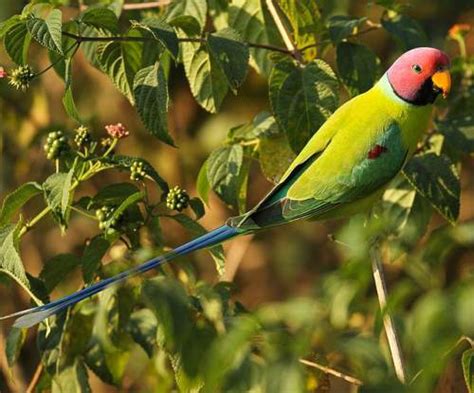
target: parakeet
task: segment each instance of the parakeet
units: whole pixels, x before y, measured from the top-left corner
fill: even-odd
[[[230,219],[222,226],[177,248],[170,252],[48,304],[21,311],[2,318],[19,317],[14,324],[19,327],[29,327],[129,277],[143,273],[177,257],[207,247],[213,246],[239,235],[249,234],[266,228],[305,218],[321,220],[346,216],[369,209],[382,194],[389,182],[397,175],[414,152],[421,135],[428,128],[433,103],[439,94],[446,96],[450,89],[449,58],[444,52],[433,48],[423,47],[408,51],[398,58],[378,82],[368,91],[348,101],[333,113],[309,141],[286,171],[279,182],[259,204],[245,214]]]

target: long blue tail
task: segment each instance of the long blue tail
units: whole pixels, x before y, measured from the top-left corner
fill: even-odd
[[[241,233],[236,229],[227,225],[224,225],[208,233],[178,247],[167,254],[154,258],[140,265],[109,278],[105,279],[79,291],[50,303],[36,307],[20,311],[0,318],[2,320],[14,317],[20,317],[15,321],[14,326],[23,328],[30,327],[55,314],[93,295],[98,293],[111,286],[125,280],[129,277],[146,272],[179,256],[185,255],[197,250],[216,245]]]

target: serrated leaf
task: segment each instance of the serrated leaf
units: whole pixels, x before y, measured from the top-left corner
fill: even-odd
[[[25,272],[19,251],[19,233],[22,226],[21,221],[15,225],[12,224],[0,227],[0,271],[14,277],[17,280],[27,287],[29,287],[29,282]]]
[[[44,282],[48,293],[51,293],[54,288],[61,282],[76,268],[80,265],[80,259],[76,256],[72,254],[58,254],[47,262],[44,266],[40,274],[40,277]]]
[[[9,18],[1,22],[0,23],[0,38],[3,38],[6,33],[14,26],[21,22],[21,18],[20,15],[14,15]]]
[[[9,368],[11,368],[17,360],[20,354],[20,352],[27,335],[27,329],[24,329],[13,327],[8,334],[6,341],[6,345],[5,352]]]
[[[193,220],[189,217],[183,214],[176,214],[168,217],[173,219],[179,223],[188,230],[195,236],[200,236],[205,234],[208,232],[199,223]],[[208,249],[215,262],[217,271],[219,275],[222,275],[224,272],[225,259],[223,249],[221,245],[217,245]]]
[[[228,25],[238,31],[245,42],[251,42],[259,44],[270,44],[278,46],[282,45],[280,36],[276,27],[264,4],[265,0],[233,0],[229,7],[228,14]],[[273,65],[267,50],[256,48],[250,48],[251,64],[260,74],[268,76]]]
[[[98,60],[102,69],[111,79],[115,85],[128,99],[134,105],[133,90],[133,82],[136,72],[140,69],[141,63],[142,43],[128,41],[126,42],[111,42],[102,47],[99,47]]]
[[[352,96],[355,96],[364,92],[371,88],[376,81],[377,59],[375,55],[370,49],[363,45],[347,42],[342,42],[337,45],[337,66],[339,73]]]
[[[183,16],[191,16],[197,20],[200,26],[200,33],[204,29],[206,21],[207,15],[207,2],[200,0],[175,0],[167,7],[166,14],[166,20],[169,22],[173,22],[174,20]]]
[[[84,364],[81,360],[76,360],[74,364],[64,369],[59,373],[54,376],[52,383],[52,393],[87,393],[92,392],[89,384],[87,370]]]
[[[115,13],[111,9],[99,7],[89,7],[80,15],[79,21],[89,26],[99,29],[103,29],[115,34],[118,33],[118,19]]]
[[[467,389],[469,393],[474,393],[474,349],[472,348],[463,352],[462,357],[462,365],[463,373]]]
[[[364,22],[368,19],[365,17],[358,18],[345,15],[335,15],[330,18],[328,22],[328,28],[330,37],[333,43],[337,44],[350,35],[354,33],[357,28]]]
[[[470,114],[468,115],[453,117],[455,118],[449,117],[445,120],[441,121],[436,121],[435,124],[438,131],[445,136],[445,142],[452,146],[458,150],[468,154],[474,152],[474,116]]]
[[[242,169],[244,156],[242,146],[237,145],[226,146],[218,149],[212,152],[207,161],[207,176],[212,189],[216,192],[223,201],[232,206],[238,206],[238,200],[242,177]]]
[[[249,50],[247,45],[241,41],[239,34],[234,29],[228,28],[216,32],[209,35],[207,42],[210,54],[215,58],[227,79],[229,86],[235,93],[237,88],[243,83],[247,75],[249,56]]]
[[[202,43],[186,42],[182,44],[183,46],[183,62],[187,78],[193,95],[197,101],[203,108],[212,113],[217,112],[221,105],[228,91],[228,81],[218,61],[212,56],[209,53],[207,44]]]
[[[316,2],[311,0],[279,0],[278,4],[288,19],[292,28],[294,42],[297,48],[303,48],[316,45],[323,30],[323,25],[320,11]],[[308,61],[314,60],[317,54],[316,47],[312,47],[304,51],[303,55],[305,60]]]
[[[109,227],[111,222],[118,220],[123,213],[129,208],[134,205],[135,205],[144,198],[144,192],[140,191],[139,191],[127,197],[114,211],[112,215],[108,221],[106,223],[106,228],[108,228]]]
[[[84,250],[80,263],[81,264],[84,281],[86,283],[91,283],[95,276],[96,272],[100,265],[103,257],[107,252],[110,246],[110,244],[107,240],[100,236],[95,236],[89,243]]]
[[[291,146],[296,153],[300,150],[337,107],[338,101],[338,85],[336,77],[329,65],[318,59],[302,67],[296,65],[293,61],[284,59],[276,64],[270,76],[270,100],[274,114],[280,126],[286,133]]]
[[[398,14],[390,11],[388,18],[383,18],[381,21],[383,27],[396,38],[397,41],[402,50],[405,51],[418,47],[422,47],[428,45],[428,40],[423,30],[420,26],[417,21],[405,15]]]
[[[73,191],[71,188],[73,180],[74,170],[72,169],[67,173],[55,173],[46,179],[42,186],[46,203],[51,209],[53,216],[63,229],[67,226],[69,218],[70,209],[70,205],[73,195]]]
[[[274,117],[265,111],[256,115],[253,120],[249,123],[234,127],[228,132],[227,139],[232,143],[247,142],[269,136],[274,136],[280,133]]]
[[[116,206],[120,204],[131,195],[132,195],[140,191],[133,183],[116,183],[104,187],[96,194],[92,200],[92,202],[96,207],[101,206]]]
[[[134,82],[134,94],[137,110],[141,119],[149,131],[155,136],[164,142],[174,146],[174,143],[168,131],[168,120],[167,122],[169,101],[167,81],[163,68],[158,61],[154,65],[144,68],[137,72]]]
[[[117,155],[115,155],[107,158],[106,162],[128,171],[130,170],[132,163],[137,161],[143,163],[143,169],[148,177],[153,180],[162,190],[165,194],[169,188],[165,180],[163,179],[149,162],[143,159],[136,157]]]
[[[422,154],[411,159],[404,168],[403,172],[409,181],[421,195],[428,199],[435,209],[450,222],[454,223],[459,215],[460,195],[460,185],[459,176],[453,163],[445,155],[439,156],[433,153]]]
[[[151,310],[147,309],[142,309],[137,311],[133,312],[130,319],[128,329],[134,341],[141,346],[150,358],[152,357],[155,352],[157,345],[156,341],[157,327],[157,319]]]
[[[277,134],[279,135],[267,136],[261,138],[259,146],[259,162],[264,176],[273,183],[276,184],[287,169],[296,156],[295,154],[289,145],[286,135],[282,134]]]
[[[4,46],[5,50],[9,56],[15,63],[19,65],[23,65],[27,63],[27,59],[28,51],[30,44],[31,40],[31,36],[28,30],[25,20],[20,20],[9,28],[4,37]]]
[[[165,48],[166,48],[175,60],[178,56],[179,50],[179,43],[178,38],[176,33],[171,26],[161,19],[153,18],[147,18],[139,22],[132,20],[132,27],[137,28],[148,33]]]
[[[29,182],[24,184],[9,194],[4,198],[0,212],[0,227],[1,227],[9,223],[14,216],[17,211],[33,197],[41,193],[42,189],[40,185],[35,182]]]
[[[42,19],[32,15],[27,21],[27,28],[35,40],[43,46],[49,49],[57,52],[61,54],[63,53],[62,44],[62,12],[58,9],[53,9],[45,19]]]

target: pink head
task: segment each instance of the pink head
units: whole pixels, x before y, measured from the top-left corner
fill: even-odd
[[[443,52],[437,49],[428,47],[419,47],[411,50],[405,53],[396,60],[387,72],[389,82],[396,95],[408,102],[417,105],[424,105],[435,102],[434,101],[440,92],[444,97],[448,94],[451,86],[450,74],[447,70],[450,64],[448,56]]]

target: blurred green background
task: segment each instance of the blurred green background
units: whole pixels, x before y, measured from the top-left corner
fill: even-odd
[[[240,263],[234,279],[237,288],[236,299],[251,310],[271,302],[283,301],[300,296],[318,297],[329,308],[328,331],[334,330],[334,335],[321,337],[320,347],[332,348],[325,360],[343,369],[350,368],[341,360],[336,347],[324,342],[355,331],[368,336],[382,329],[372,282],[369,261],[358,260],[357,251],[350,251],[333,240],[333,234],[357,245],[363,240],[359,223],[355,221],[347,227],[346,222],[300,223],[270,230],[251,239],[243,238],[225,245],[228,258]],[[452,229],[436,214],[431,222],[429,232],[437,230],[438,241],[424,239],[410,258],[401,257],[386,266],[390,290],[394,295],[393,306],[407,321],[404,345],[409,357],[420,348],[427,349],[426,358],[411,361],[419,365],[442,364],[441,378],[436,383],[435,392],[465,392],[459,357],[465,343],[452,350],[453,361],[441,360],[446,348],[440,341],[449,336],[450,324],[462,324],[474,334],[474,164],[472,157],[463,159],[460,228]],[[118,147],[121,153],[143,157],[153,164],[170,184],[179,184],[195,197],[195,180],[202,164],[212,150],[220,145],[230,128],[249,121],[262,110],[269,110],[266,81],[252,70],[238,96],[228,95],[221,111],[215,116],[205,112],[192,97],[181,66],[173,70],[170,79],[170,96],[172,100],[169,116],[171,134],[180,149],[176,149],[159,142],[145,131],[131,105],[115,88],[108,78],[89,65],[80,53],[74,67],[76,104],[98,137],[106,124],[121,122],[131,131],[131,136]],[[73,128],[62,107],[63,81],[51,70],[42,76],[27,93],[16,92],[4,82],[0,82],[0,196],[27,181],[44,179],[51,171],[51,163],[44,158],[41,139],[51,130]],[[458,53],[457,44],[446,39],[448,28],[457,23],[474,24],[474,3],[470,0],[407,1],[407,13],[418,21],[427,33],[430,43],[455,57]],[[64,237],[51,220],[41,223],[40,229],[29,233],[22,242],[22,255],[28,272],[36,277],[41,270],[43,261],[61,252],[73,252],[96,230],[93,224],[78,218]],[[378,20],[383,7],[358,0],[318,2],[324,15],[346,14]],[[379,29],[364,35],[361,40],[376,53],[385,69],[400,52],[394,40],[386,31]],[[31,379],[39,359],[35,344],[35,333],[31,330],[13,374],[21,390]],[[13,285],[0,285],[1,315],[24,308],[30,303],[26,294]],[[216,227],[234,213],[212,194],[206,216],[200,222],[208,229]],[[249,206],[253,206],[271,187],[256,165],[251,170]],[[198,265],[200,277],[209,282],[217,282],[215,271],[206,252],[192,257]],[[4,324],[0,338],[1,392],[11,390],[10,373],[3,357],[7,328]],[[183,229],[171,222],[162,229],[169,245],[175,245],[189,239]],[[124,173],[95,177],[81,193],[90,193],[106,184],[128,179]],[[0,21],[22,10],[24,1],[2,0],[0,7]],[[140,381],[131,363],[129,380],[122,391],[146,391],[146,382]],[[31,62],[38,70],[48,65],[46,53],[34,45],[31,52]],[[120,392],[92,375],[91,385],[94,392]],[[353,387],[340,379],[331,377],[331,392],[349,392]],[[75,291],[80,281],[79,276],[58,287],[57,294]],[[434,260],[426,265],[416,262],[427,246],[433,248]],[[474,30],[466,38],[468,54],[474,53]],[[335,69],[335,54],[328,50],[324,58]],[[358,347],[353,353],[371,357],[370,348]],[[12,63],[0,50],[0,65],[7,67]],[[24,211],[27,216],[37,211],[38,207],[31,203]]]

